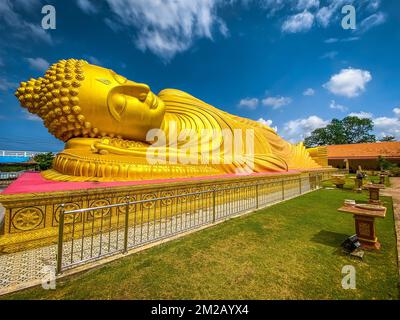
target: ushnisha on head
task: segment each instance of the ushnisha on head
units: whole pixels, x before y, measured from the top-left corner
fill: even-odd
[[[131,81],[109,69],[92,65],[83,60],[70,59],[57,62],[48,69],[44,77],[22,82],[15,94],[23,107],[27,108],[29,112],[37,115],[42,118],[50,133],[64,142],[76,137],[95,138],[106,136],[138,141],[145,141],[146,135],[150,129],[159,128],[164,117],[165,109],[163,101],[150,91],[149,86]]]

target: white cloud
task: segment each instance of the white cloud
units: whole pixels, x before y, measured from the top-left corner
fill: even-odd
[[[178,0],[163,1],[159,0],[105,0],[112,13],[102,20],[115,32],[123,32],[131,37],[138,48],[143,51],[149,51],[160,57],[165,61],[170,61],[175,55],[189,50],[197,39],[208,39],[213,40],[214,34],[220,34],[226,37],[230,34],[228,27],[219,15],[219,11],[236,3],[245,7],[256,7],[267,12],[267,17],[272,17],[277,11],[293,12],[293,15],[284,15],[284,21],[281,28],[283,32],[290,33],[304,32],[310,30],[318,20],[319,25],[326,27],[334,20],[339,20],[341,14],[339,9],[345,4],[353,4],[356,0],[330,0],[326,6],[320,6],[320,0],[202,0],[198,1]],[[93,0],[75,0],[80,9],[89,14],[99,13],[98,2]],[[375,4],[368,5],[367,1],[363,1],[357,6],[357,10],[368,10],[372,14],[379,6],[378,0],[374,0]]]
[[[303,92],[304,97],[305,96],[311,96],[315,95],[315,90],[311,88],[309,88],[307,89]]]
[[[357,117],[361,119],[371,119],[373,118],[373,114],[368,112],[360,111],[362,112],[353,112],[348,115],[348,116]]]
[[[380,4],[380,0],[367,0],[363,1],[347,0],[333,0],[327,5],[319,8],[315,15],[315,18],[319,25],[325,28],[332,24],[334,22],[340,24],[340,20],[343,16],[341,13],[341,9],[344,5],[348,5],[350,4],[355,6],[357,14],[357,19],[365,11],[369,12],[378,10]],[[384,14],[380,12],[373,14],[369,17],[363,20],[360,25],[360,30],[367,31],[365,30],[383,23],[385,22],[386,18]],[[333,41],[338,39],[332,38]]]
[[[272,125],[273,121],[271,120],[266,120],[262,118],[261,118],[257,120],[258,122],[264,125],[269,127],[270,126]]]
[[[394,116],[396,117],[380,117],[373,119],[375,130],[380,138],[381,137],[382,137],[390,135],[395,136],[399,141],[400,137],[400,107],[397,107],[393,109]]]
[[[23,35],[26,37],[32,37],[33,39],[37,39],[41,41],[45,42],[49,44],[52,44],[52,39],[49,33],[45,30],[39,25],[30,23],[25,23],[25,27],[26,33]]]
[[[184,0],[166,1],[130,0],[107,0],[110,8],[116,17],[112,20],[114,24],[118,23],[127,28],[129,33],[134,33],[135,44],[140,50],[144,51],[149,50],[166,61],[170,60],[178,53],[183,52],[189,49],[195,39],[202,38],[212,39],[213,28],[218,27],[221,32],[226,33],[227,29],[221,27],[222,21],[216,14],[216,8],[219,1],[215,0],[189,1]]]
[[[24,19],[21,15],[17,13],[17,10],[32,11],[32,9],[40,4],[38,1],[30,0],[32,1],[23,1],[20,0],[16,1],[0,1],[0,22],[6,26],[9,30],[8,35],[11,36],[13,41],[17,41],[18,39],[22,39],[26,42],[26,39],[33,40],[37,40],[45,42],[51,45],[52,41],[51,35],[45,30],[41,27],[40,23],[32,23]]]
[[[255,110],[257,107],[259,103],[259,100],[256,98],[247,98],[240,100],[240,101],[238,106],[242,108],[246,108],[251,110]]]
[[[98,8],[89,0],[77,0],[77,4],[79,8],[87,14],[94,14],[98,12]]]
[[[366,84],[372,80],[371,72],[359,69],[347,68],[349,69],[342,69],[339,73],[332,76],[330,81],[322,86],[332,93],[336,95],[343,96],[350,98],[356,97],[365,91]]]
[[[330,121],[326,121],[317,116],[314,115],[307,118],[292,120],[286,123],[285,123],[283,131],[283,136],[292,143],[296,143],[302,141],[307,137],[311,135],[312,131],[316,129],[324,127],[328,125]]]
[[[307,31],[311,29],[313,25],[314,21],[314,15],[309,12],[309,11],[306,10],[302,12],[291,16],[283,23],[282,27],[282,31],[288,33],[294,33]]]
[[[350,113],[348,116],[355,116],[359,118],[366,119],[371,119],[374,125],[374,131],[378,138],[381,138],[386,136],[391,135],[396,137],[396,139],[400,139],[400,108],[393,108],[394,117],[380,116],[382,117],[375,117],[372,113],[363,111]]]
[[[324,127],[328,125],[331,121],[326,121],[314,115],[307,118],[292,120],[285,123],[281,134],[290,142],[295,143],[302,141],[312,133],[315,129]],[[393,109],[394,117],[387,116],[375,117],[372,113],[363,111],[349,113],[348,116],[355,116],[362,119],[371,119],[374,125],[374,132],[378,138],[381,138],[390,135],[394,136],[400,141],[400,107],[398,107]]]
[[[299,10],[312,9],[310,8],[316,7],[318,8],[320,3],[319,0],[298,0],[296,7]]]
[[[357,30],[358,32],[363,33],[369,30],[374,27],[378,26],[386,22],[386,16],[382,12],[378,12],[378,13],[373,14],[361,21],[359,28]]]
[[[367,8],[370,10],[376,10],[380,7],[381,1],[379,0],[370,0]]]
[[[333,20],[339,19],[338,18],[340,14],[340,10],[339,9],[346,4],[351,4],[355,1],[353,0],[332,0],[329,5],[321,7],[320,7],[315,16],[317,21],[321,26],[325,28],[329,26]]]
[[[40,7],[41,3],[41,0],[12,0],[13,2],[13,6],[26,12],[32,12],[32,10],[35,10],[39,8],[40,11],[39,5]]]
[[[41,71],[46,71],[49,67],[49,62],[42,58],[38,57],[39,58],[27,58],[27,60],[31,68]]]
[[[257,4],[264,10],[268,11],[268,17],[275,15],[275,13],[283,9],[287,3],[287,0],[240,0],[245,6],[252,2]],[[232,3],[236,0],[234,0],[230,2]]]
[[[277,11],[294,12],[294,14],[285,17],[281,28],[283,32],[290,33],[304,32],[309,30],[315,25],[316,19],[320,25],[324,27],[328,26],[332,21],[340,18],[340,7],[345,4],[352,4],[356,0],[330,0],[326,6],[320,7],[320,0],[202,0],[198,1],[180,0],[170,0],[166,1],[158,0],[105,0],[112,13],[102,20],[115,32],[123,32],[130,36],[138,48],[143,51],[149,51],[160,57],[165,61],[169,61],[175,56],[190,49],[195,41],[199,39],[208,39],[213,40],[214,34],[220,34],[226,37],[229,35],[229,29],[218,13],[224,8],[236,4],[246,7],[256,7],[267,12],[267,17],[272,17]],[[75,0],[80,9],[89,14],[99,13],[98,2],[93,0]],[[356,9],[374,8],[378,8],[379,4],[367,5],[365,0]]]
[[[400,137],[400,120],[397,118],[382,117],[378,117],[378,118],[373,119],[374,126],[377,133],[379,137],[383,137],[389,135],[395,136],[398,140]]]
[[[326,53],[319,58],[323,59],[329,59],[333,60],[338,54],[338,52],[336,51],[331,51]]]
[[[323,41],[326,43],[329,44],[340,42],[349,42],[356,41],[360,39],[360,37],[354,36],[350,37],[344,38],[341,39],[335,38],[329,38]]]
[[[23,118],[30,121],[42,121],[42,119],[38,116],[34,114],[31,113],[25,109],[22,109],[23,114]]]
[[[18,86],[18,84],[14,82],[11,82],[5,78],[0,78],[0,91],[5,92],[12,89],[16,89]]]
[[[88,62],[92,64],[101,66],[102,64],[100,60],[93,56],[88,56],[87,58]]]
[[[398,108],[394,108],[393,111],[394,112],[396,116],[400,118],[400,107],[396,107]]]
[[[326,27],[328,26],[333,15],[334,10],[331,9],[333,8],[327,7],[323,7],[317,12],[316,17],[317,21],[324,27]]]
[[[335,102],[337,101],[333,100],[332,100],[330,104],[330,109],[338,110],[342,112],[344,112],[348,110],[349,109],[345,106],[341,105]]]
[[[273,121],[271,120],[266,120],[262,118],[261,118],[256,122],[258,122],[273,129],[276,133],[278,130],[277,126],[272,127]]]
[[[341,42],[349,42],[356,41],[360,40],[360,37],[349,37],[347,38],[341,39]]]
[[[289,97],[286,97],[278,96],[276,97],[268,97],[262,100],[262,104],[265,106],[270,106],[274,108],[272,109],[277,109],[283,106],[290,104],[292,101],[293,100]]]
[[[335,43],[339,41],[339,39],[335,38],[329,38],[324,41],[324,42],[328,44]]]
[[[400,121],[396,118],[383,117],[379,117],[374,119],[374,125],[379,128],[392,130],[388,127],[398,126],[399,122]]]

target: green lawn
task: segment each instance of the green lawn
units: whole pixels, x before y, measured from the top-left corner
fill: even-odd
[[[390,198],[383,198],[389,209],[387,217],[377,223],[377,232],[382,245],[381,252],[366,252],[363,262],[343,255],[339,247],[343,240],[354,233],[353,216],[336,211],[345,199],[367,200],[367,193],[357,194],[349,191],[333,190],[320,190],[257,212],[241,217],[110,263],[100,268],[58,281],[56,290],[48,291],[38,287],[3,297],[7,299],[395,299],[399,299],[396,250],[392,204]],[[346,265],[354,265],[357,273],[357,290],[345,290],[341,288],[342,268]]]

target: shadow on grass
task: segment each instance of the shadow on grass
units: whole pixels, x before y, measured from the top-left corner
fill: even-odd
[[[323,230],[322,230],[315,235],[310,239],[313,243],[314,242],[328,246],[335,248],[340,248],[341,244],[351,235],[339,233]]]

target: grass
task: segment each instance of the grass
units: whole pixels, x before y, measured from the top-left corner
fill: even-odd
[[[387,218],[377,222],[377,233],[383,249],[379,252],[366,252],[363,261],[344,255],[339,248],[342,241],[354,233],[353,216],[336,211],[346,198],[366,201],[367,193],[358,194],[344,190],[321,190],[230,221],[138,253],[108,264],[100,268],[58,281],[56,290],[47,290],[37,287],[2,297],[4,299],[395,299],[399,299],[396,246],[391,198],[383,198],[388,210]],[[356,290],[344,290],[341,286],[341,268],[346,265],[353,265],[357,271]]]

